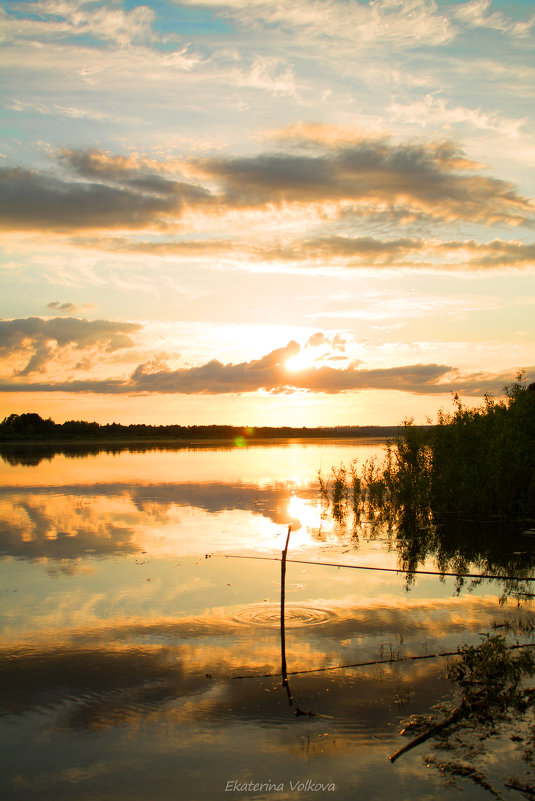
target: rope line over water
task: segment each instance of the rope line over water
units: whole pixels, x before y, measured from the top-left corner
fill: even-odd
[[[375,660],[356,663],[336,665],[332,666],[291,671],[287,671],[287,675],[294,675],[307,674],[319,672],[325,672],[344,669],[378,665],[437,658],[451,656],[460,656],[459,650],[454,651],[442,652],[431,654],[417,655],[401,657],[391,657],[387,659]],[[262,674],[250,674],[230,676],[229,679],[256,679],[279,676],[281,672],[271,672]],[[535,643],[524,643],[507,646],[509,650],[515,650],[526,647],[535,647]]]
[[[357,565],[326,562],[321,562],[296,559],[285,559],[287,563],[292,563],[352,569],[410,574],[411,575],[432,575],[444,577],[479,579],[510,581],[535,581],[535,576],[515,576],[484,574],[477,574],[453,572],[446,572],[426,570],[412,570],[403,568]],[[248,559],[274,561],[280,562],[280,557],[270,556],[236,555],[235,554],[214,554],[214,556],[219,556],[225,558]],[[206,557],[213,556],[207,554]]]

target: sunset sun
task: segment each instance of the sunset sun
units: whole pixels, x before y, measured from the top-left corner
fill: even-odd
[[[302,351],[286,360],[285,365],[286,369],[292,372],[300,371],[312,367],[315,360],[314,355],[307,351]]]

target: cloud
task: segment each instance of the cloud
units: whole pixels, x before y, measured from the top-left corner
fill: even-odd
[[[416,238],[378,239],[370,237],[331,236],[303,242],[299,247],[301,258],[323,258],[348,267],[404,267],[449,270],[472,270],[535,267],[535,244],[497,239],[487,243],[481,243],[475,240],[427,240]]]
[[[535,15],[532,15],[530,19],[522,21],[514,21],[501,11],[493,11],[489,12],[492,6],[492,0],[470,0],[461,4],[457,4],[453,9],[453,16],[469,27],[489,28],[504,33],[509,33],[515,36],[525,36],[533,26],[535,19]]]
[[[113,322],[103,320],[89,321],[72,318],[53,318],[45,320],[37,317],[11,320],[0,320],[0,356],[5,357],[15,356],[29,360],[24,367],[16,371],[19,376],[27,376],[34,372],[43,371],[48,361],[59,352],[64,352],[69,348],[79,351],[95,347],[102,351],[109,353],[134,346],[131,336],[142,328],[140,324]]]
[[[93,304],[89,303],[84,304],[81,306],[72,302],[68,302],[52,301],[47,304],[46,308],[50,309],[56,312],[62,313],[69,314],[82,311],[84,309],[94,309],[97,307]]]
[[[202,365],[171,370],[157,361],[140,364],[127,380],[113,379],[52,382],[30,382],[12,381],[0,383],[0,392],[22,391],[27,392],[62,392],[108,394],[198,394],[205,395],[234,394],[261,391],[276,393],[300,390],[332,394],[372,389],[405,391],[417,394],[437,394],[455,392],[467,395],[482,395],[486,392],[500,393],[515,371],[498,375],[478,373],[462,377],[453,366],[435,363],[406,365],[386,368],[365,369],[355,362],[338,369],[326,365],[310,367],[294,371],[287,370],[286,362],[299,354],[301,350],[297,342],[291,341],[285,347],[279,348],[258,359],[247,362],[225,364],[215,359]],[[40,350],[33,361],[20,375],[26,375],[40,357]]]
[[[346,348],[346,340],[339,334],[337,334],[332,337],[328,337],[322,332],[314,332],[305,343],[304,350],[315,348],[320,348],[324,351],[331,351],[340,354],[345,352]],[[346,357],[332,355],[327,358],[335,359]]]
[[[319,3],[303,0],[290,3],[275,4],[266,0],[256,0],[250,3],[244,3],[239,0],[186,0],[188,5],[203,5],[221,9],[221,14],[232,18],[234,22],[254,31],[261,26],[275,30],[284,40],[290,30],[296,49],[307,49],[312,45],[334,53],[350,48],[369,49],[378,45],[399,48],[409,47],[421,43],[438,46],[449,42],[455,35],[455,28],[444,14],[440,13],[435,3],[427,0],[379,0],[370,4],[340,2],[335,0]]]
[[[390,119],[403,120],[424,128],[429,125],[435,128],[440,121],[443,125],[460,124],[468,124],[476,129],[495,132],[501,135],[518,140],[522,128],[526,122],[526,118],[508,118],[496,112],[483,112],[480,107],[473,108],[462,106],[450,106],[444,98],[438,97],[433,93],[429,93],[422,99],[418,99],[409,103],[391,103],[387,109]]]
[[[460,246],[469,248],[477,256],[471,263],[476,267],[488,268],[510,266],[518,267],[535,265],[535,243],[524,243],[516,241],[507,242],[500,240],[494,240],[484,246],[474,242],[468,243],[461,243]]]
[[[100,183],[86,183],[67,181],[20,168],[1,170],[2,190],[0,197],[0,212],[2,216],[2,227],[23,230],[50,230],[63,231],[72,229],[125,227],[134,228],[146,226],[166,214],[177,209],[179,202],[177,198],[164,195],[145,194],[130,188],[118,188]]]
[[[393,144],[384,139],[364,138],[352,143],[337,140],[313,144],[305,137],[302,148],[293,145],[274,153],[267,152],[252,156],[192,159],[179,165],[111,154],[98,150],[60,150],[56,174],[32,171],[17,167],[1,169],[2,185],[0,204],[4,227],[23,230],[66,231],[89,229],[114,229],[169,228],[177,223],[186,209],[220,216],[224,212],[261,211],[269,215],[282,207],[313,208],[321,215],[327,204],[354,218],[389,212],[398,217],[419,215],[444,222],[467,221],[490,225],[498,223],[516,224],[533,222],[534,202],[518,194],[512,183],[476,173],[479,165],[467,158],[463,151],[449,142],[422,144]],[[398,248],[413,246],[409,239],[399,239]],[[367,239],[369,252],[374,243]]]
[[[127,11],[115,3],[105,3],[101,5],[85,0],[39,0],[24,4],[25,17],[9,15],[4,9],[0,17],[2,24],[0,30],[3,37],[9,40],[33,40],[37,38],[47,40],[58,40],[75,37],[92,37],[102,42],[110,42],[119,47],[125,47],[137,41],[153,40],[152,24],[155,18],[155,12],[147,6],[137,6]]]
[[[28,102],[15,99],[8,104],[8,108],[14,111],[26,113],[33,112],[42,115],[50,115],[78,119],[100,120],[113,119],[114,115],[105,113],[101,111],[81,108],[73,105],[67,106],[54,103],[50,104],[41,102]]]
[[[289,204],[351,203],[359,205],[380,204],[423,212],[431,217],[451,222],[460,219],[486,223],[501,221],[516,224],[532,219],[534,208],[531,202],[517,194],[512,184],[499,179],[475,174],[473,170],[474,163],[468,160],[463,152],[450,143],[397,145],[375,139],[368,139],[352,145],[318,149],[317,153],[286,152],[231,159],[206,159],[198,164],[207,176],[219,180],[226,204],[237,208]]]
[[[0,198],[1,226],[6,229],[67,231],[71,230],[127,228],[134,229],[163,224],[170,218],[175,219],[180,216],[183,204],[206,201],[210,195],[198,187],[182,182],[169,180],[155,173],[129,166],[126,159],[101,159],[95,151],[60,153],[60,162],[88,180],[70,179],[20,168],[4,168],[0,170],[1,189]]]
[[[295,96],[297,90],[295,77],[292,69],[288,67],[278,59],[258,55],[248,70],[238,69],[230,70],[228,77],[236,87],[245,87],[266,90],[276,96],[285,95]]]
[[[317,332],[310,336],[305,345],[305,347],[315,347],[320,346],[325,344],[327,340],[326,336],[321,332]]]
[[[352,237],[338,234],[300,238],[293,238],[278,242],[275,234],[268,241],[257,239],[253,242],[247,233],[243,238],[181,239],[142,240],[125,237],[79,237],[71,241],[77,246],[119,254],[149,254],[153,257],[194,260],[202,264],[213,264],[216,259],[225,259],[225,266],[246,267],[252,264],[255,270],[277,266],[300,269],[306,267],[323,270],[371,268],[376,269],[401,268],[434,271],[472,271],[532,268],[535,264],[535,244],[513,240],[496,239],[486,243],[470,240],[448,240],[405,237],[379,239],[371,236]]]

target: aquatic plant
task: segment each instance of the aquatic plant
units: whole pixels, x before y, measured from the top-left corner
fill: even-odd
[[[456,408],[453,415],[440,414],[438,424],[431,432],[432,465],[430,487],[431,504],[437,512],[446,514],[524,518],[535,515],[535,392],[526,387],[525,376],[521,371],[513,383],[505,388],[506,399],[498,402],[488,395],[480,408],[468,409],[454,396]]]
[[[347,498],[347,489],[346,480],[347,472],[345,467],[342,465],[338,468],[332,468],[331,498],[332,506],[332,515],[337,522],[341,522],[345,518]]]
[[[495,723],[497,716],[509,714],[513,711],[524,712],[535,704],[535,690],[525,687],[524,680],[535,675],[535,658],[528,648],[512,649],[507,643],[505,637],[500,635],[487,636],[479,646],[465,645],[459,649],[460,659],[449,664],[447,677],[456,684],[462,693],[462,703],[465,716],[474,718],[481,722]]]
[[[353,490],[353,511],[358,522],[364,518],[383,521],[392,528],[413,533],[437,523],[444,516],[482,520],[527,519],[535,516],[535,386],[526,387],[525,374],[520,372],[513,383],[505,388],[505,399],[498,401],[487,395],[482,406],[469,409],[454,395],[455,411],[450,414],[440,410],[436,425],[417,426],[412,419],[405,419],[400,435],[388,443],[381,464],[371,460],[364,464],[358,475],[354,465],[350,473]],[[347,471],[342,467],[335,469],[329,486],[323,481],[322,492],[332,505],[333,515],[338,521],[349,489],[346,485]]]

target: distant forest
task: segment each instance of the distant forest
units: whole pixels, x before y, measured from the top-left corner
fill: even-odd
[[[44,419],[37,413],[10,414],[0,424],[0,442],[27,441],[93,441],[176,440],[185,441],[212,440],[236,441],[238,445],[264,439],[287,438],[342,438],[365,437],[389,437],[399,433],[399,426],[345,426],[315,427],[239,427],[227,425],[157,425],[137,424],[123,425],[116,423],[102,425],[98,423],[72,420],[59,424],[50,419]]]

